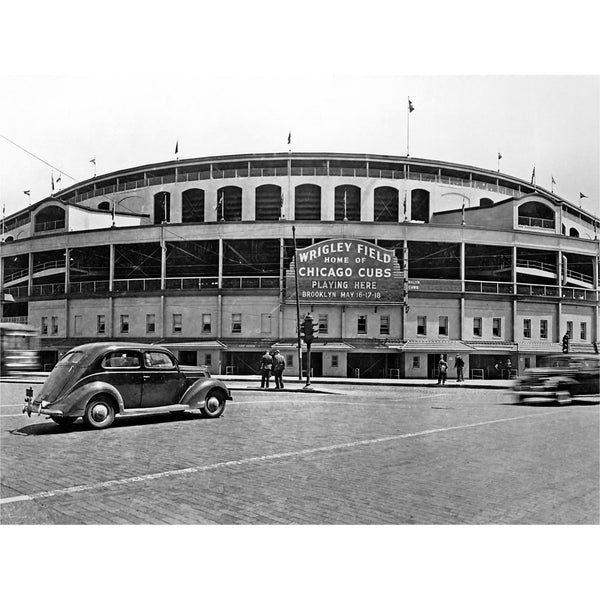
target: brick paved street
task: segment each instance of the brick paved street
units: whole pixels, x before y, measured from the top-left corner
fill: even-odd
[[[598,404],[578,403],[564,407],[549,405],[513,405],[507,392],[500,390],[323,386],[329,393],[264,393],[248,384],[237,390],[222,419],[208,421],[191,414],[125,418],[106,431],[89,431],[79,420],[70,431],[63,431],[50,421],[20,415],[24,385],[2,383],[1,456],[1,523],[135,524],[163,523],[260,524],[529,524],[595,524],[599,522]]]

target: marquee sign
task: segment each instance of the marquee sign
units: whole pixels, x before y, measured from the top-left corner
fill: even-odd
[[[371,302],[402,303],[402,273],[398,260],[393,251],[362,240],[345,238],[323,241],[306,248],[298,249],[296,254],[299,296],[300,302],[321,303],[340,303]],[[290,301],[294,300],[296,291],[295,280],[296,258],[291,264],[286,276],[286,300]]]

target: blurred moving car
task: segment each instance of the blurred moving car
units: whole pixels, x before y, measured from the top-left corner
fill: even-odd
[[[527,369],[522,377],[515,380],[513,391],[518,402],[533,397],[549,398],[555,400],[560,404],[567,404],[575,397],[587,397],[591,399],[598,399],[600,392],[600,354],[569,354],[565,353],[544,357],[537,368]]]
[[[0,373],[4,374],[16,371],[29,371],[41,369],[39,349],[40,344],[39,339],[39,332],[35,327],[26,324],[6,322],[0,323]]]
[[[109,427],[117,415],[135,415],[162,412],[174,412],[197,409],[207,418],[217,418],[223,413],[227,401],[231,399],[231,394],[224,383],[212,378],[206,367],[181,367],[173,354],[163,347],[148,344],[114,343],[103,342],[83,345],[74,348],[64,355],[55,367],[39,392],[34,398],[31,387],[27,390],[23,412],[47,415],[59,425],[69,426],[80,416],[92,428],[100,429]]]

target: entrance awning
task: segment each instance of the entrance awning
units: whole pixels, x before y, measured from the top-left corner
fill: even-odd
[[[517,344],[511,343],[485,343],[481,344],[477,343],[470,343],[470,346],[479,352],[499,353],[508,352],[516,352],[518,348]]]
[[[349,344],[342,342],[319,342],[311,344],[311,351],[346,351],[353,350],[355,347]],[[274,349],[297,350],[297,343],[291,343],[279,342],[272,345],[271,348]],[[303,350],[307,350],[304,342],[302,345]]]
[[[434,340],[407,340],[406,342],[387,346],[391,349],[401,352],[422,352],[440,354],[438,353],[457,352],[461,352],[468,353],[474,350],[473,346],[467,344],[461,341],[457,340],[438,341]]]
[[[201,350],[206,349],[212,349],[227,350],[227,346],[221,342],[217,340],[203,340],[205,341],[199,340],[201,341],[189,342],[185,342],[165,343],[159,344],[169,349],[186,350],[192,350],[197,349]]]
[[[562,352],[562,348],[561,344],[557,343],[552,343],[534,342],[526,343],[520,342],[518,345],[518,349],[520,352],[543,353],[558,353]]]

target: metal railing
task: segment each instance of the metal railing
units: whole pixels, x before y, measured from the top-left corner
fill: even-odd
[[[218,277],[167,277],[165,283],[166,290],[187,290],[210,289],[214,289],[218,288]]]
[[[95,294],[108,293],[109,289],[109,280],[101,280],[97,281],[69,282],[69,294]]]
[[[588,290],[580,288],[562,287],[562,298],[567,299],[580,300],[596,302],[597,298],[597,292],[594,290]]]
[[[61,283],[57,283],[36,285],[31,285],[31,296],[46,296],[61,295],[65,294],[65,282]]]
[[[64,229],[66,224],[65,218],[60,220],[42,222],[36,221],[35,226],[35,232],[47,231],[60,229]]]
[[[555,223],[554,219],[546,219],[542,218],[532,217],[523,216],[519,215],[518,220],[518,225],[521,226],[548,229],[555,229]]]
[[[567,277],[570,278],[585,282],[591,284],[593,284],[593,277],[580,273],[571,270],[567,270]]]
[[[15,229],[27,224],[31,222],[30,216],[28,215],[25,217],[21,217],[17,219],[13,222],[4,220],[4,233]]]
[[[560,296],[559,287],[533,284],[522,284],[518,283],[516,286],[516,291],[517,295],[534,296],[558,298]]]
[[[405,174],[404,170],[371,168],[365,167],[321,166],[293,166],[289,172],[294,176],[325,176],[368,177],[384,179],[407,179],[424,182],[437,183],[470,188],[493,192],[509,196],[519,197],[526,192],[493,183],[443,175],[436,173],[424,173],[411,171]],[[140,179],[108,185],[84,192],[76,194],[76,203],[95,197],[107,195],[112,193],[177,182],[187,182],[212,179],[282,176],[287,176],[288,172],[287,166],[261,167],[255,166],[230,169],[221,169],[216,165],[212,165],[212,172],[208,169],[190,172],[155,176],[150,175]],[[539,218],[540,221],[551,221],[551,225],[527,225],[533,227],[554,228],[554,221]],[[530,217],[519,217],[525,219],[538,220]],[[19,225],[12,225],[7,231]],[[520,224],[527,226],[525,222]]]
[[[516,259],[516,266],[519,267],[530,268],[540,270],[551,273],[556,274],[556,267],[555,265],[538,261],[526,259]]]
[[[496,282],[465,280],[465,291],[473,293],[500,294],[514,294],[514,287],[512,283],[504,282]]]
[[[113,282],[113,291],[118,293],[121,292],[140,292],[161,291],[161,282],[160,278],[147,279],[143,279],[115,279]]]
[[[4,279],[4,284],[6,284],[17,279],[28,276],[29,274],[29,269],[25,269],[9,274],[7,274]]]
[[[3,323],[10,323],[27,324],[28,322],[28,317],[26,316],[14,316],[12,317],[3,317],[2,320]]]
[[[255,277],[249,276],[243,276],[239,277],[222,277],[222,287],[229,289],[279,289],[279,277],[267,276],[259,276]]]
[[[51,269],[58,268],[64,268],[66,263],[65,259],[60,259],[55,261],[48,261],[44,263],[38,264],[33,266],[33,274],[37,273]]]

